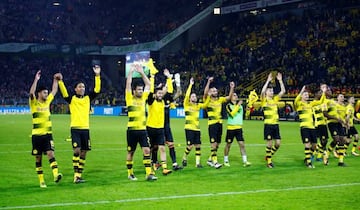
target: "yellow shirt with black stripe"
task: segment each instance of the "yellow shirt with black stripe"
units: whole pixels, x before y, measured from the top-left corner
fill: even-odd
[[[221,109],[223,103],[227,102],[227,101],[226,97],[220,97],[216,99],[214,99],[210,98],[210,100],[206,108],[207,108],[208,120],[208,125],[210,125],[218,123],[222,123]]]
[[[338,114],[341,120],[343,120],[345,123],[346,117],[346,106],[342,104],[336,103],[336,107],[337,107]]]
[[[352,104],[348,104],[346,107],[346,115],[349,116],[349,125],[350,127],[354,126],[354,118],[355,110],[353,105]]]
[[[273,97],[273,99],[267,99],[266,97],[262,97],[261,100],[261,106],[263,107],[264,115],[264,124],[268,124],[273,125],[278,124],[279,117],[278,112],[278,103],[280,99],[281,98],[277,95],[278,96]]]
[[[313,108],[312,110],[313,104],[310,102],[305,102],[301,100],[301,95],[299,94],[295,99],[295,100],[294,104],[297,112],[298,112],[300,121],[300,127],[303,128],[307,128],[314,129],[315,127],[314,117],[313,112]]]
[[[50,109],[50,105],[54,98],[53,94],[51,93],[50,93],[47,98],[45,102],[39,102],[34,96],[33,100],[30,96],[29,101],[30,110],[32,115],[32,122],[33,126],[32,131],[32,135],[42,135],[51,134],[52,132],[52,123],[50,119],[50,114],[51,116]]]
[[[336,119],[327,119],[327,123],[329,124],[330,123],[338,123],[339,114],[337,108],[337,103],[332,99],[326,99],[325,102],[326,106],[325,110],[327,111],[328,115]]]
[[[206,104],[207,103],[208,103],[210,99],[209,95],[205,101],[205,103],[190,103],[190,97],[192,85],[190,84],[186,92],[184,99],[185,122],[185,129],[189,130],[200,131],[199,120],[199,113],[200,109],[205,108]]]
[[[146,101],[149,94],[148,90],[144,92],[141,98],[135,97],[133,96],[131,91],[126,91],[125,96],[126,104],[128,111],[128,121],[127,126],[129,130],[146,130],[146,115],[145,111]]]
[[[326,104],[322,103],[322,104],[317,105],[313,107],[314,114],[315,120],[315,127],[318,127],[320,125],[325,125],[327,124],[326,119],[326,118],[323,113],[323,110],[324,112],[326,108]]]

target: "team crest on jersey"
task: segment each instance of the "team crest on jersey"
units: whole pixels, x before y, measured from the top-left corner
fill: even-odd
[[[270,140],[272,139],[270,134],[269,136],[268,134],[267,139]]]
[[[127,151],[131,151],[131,147],[129,145],[127,148]]]
[[[34,156],[35,155],[39,153],[38,152],[35,148],[33,151]]]
[[[77,147],[78,145],[75,141],[73,144],[73,147]]]
[[[335,132],[334,130],[333,135],[336,136],[337,134],[336,130]]]
[[[210,142],[213,143],[215,142],[215,139],[213,138],[211,138]]]
[[[307,138],[305,138],[305,142],[309,142],[309,139]]]
[[[189,141],[187,141],[187,145],[190,145],[192,143]]]

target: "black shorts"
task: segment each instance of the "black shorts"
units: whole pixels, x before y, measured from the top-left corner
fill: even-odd
[[[305,128],[301,128],[300,130],[302,141],[304,144],[307,143],[315,143],[313,144],[317,143],[317,134],[316,129]]]
[[[32,155],[39,155],[46,154],[47,151],[54,151],[54,144],[52,134],[47,134],[45,135],[32,135]]]
[[[166,124],[164,127],[165,141],[172,142],[174,141],[173,138],[172,132],[170,126],[171,125]]]
[[[317,136],[320,140],[324,140],[329,138],[328,133],[327,126],[325,125],[318,125],[317,129],[316,127],[317,132]]]
[[[340,123],[328,123],[328,128],[330,132],[331,136],[345,136],[345,127],[344,129]]]
[[[354,126],[351,126],[348,131],[347,136],[349,138],[355,137],[353,136],[359,133],[358,132]]]
[[[226,142],[228,143],[232,143],[234,138],[234,136],[237,140],[238,141],[244,141],[243,135],[243,131],[240,127],[240,129],[231,130],[227,130],[226,135]]]
[[[147,132],[149,137],[150,143],[151,146],[156,145],[165,145],[164,134],[164,128],[157,128],[147,127]]]
[[[274,140],[279,139],[279,140],[281,139],[279,129],[279,125],[277,124],[264,124],[264,140],[271,140],[276,139]]]
[[[216,123],[208,126],[208,130],[210,141],[210,143],[216,143],[214,142],[221,143],[222,133],[222,124],[220,123]]]
[[[71,133],[72,143],[73,149],[78,148],[79,148],[82,150],[91,150],[91,146],[90,139],[89,129],[75,129],[71,128]]]
[[[191,130],[185,129],[186,140],[186,144],[189,145],[197,144],[201,144],[201,140],[200,138],[201,134],[200,131]]]
[[[133,151],[133,153],[136,149],[138,142],[141,147],[149,147],[149,139],[146,130],[129,130],[128,128],[127,133],[127,150],[128,152]]]

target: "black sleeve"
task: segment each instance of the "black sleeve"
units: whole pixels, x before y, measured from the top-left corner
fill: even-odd
[[[72,96],[74,95],[70,95],[67,97],[63,97],[63,98],[66,102],[70,104],[72,99]]]
[[[150,93],[148,96],[147,103],[150,105],[154,102],[155,98],[154,100],[153,93]]]
[[[168,93],[167,92],[164,96],[164,98],[165,104],[167,101],[171,102],[169,103],[174,102],[174,100],[172,96],[172,94]]]
[[[92,91],[92,92],[89,93],[89,95],[90,101],[94,100],[99,94],[100,93],[96,93]]]

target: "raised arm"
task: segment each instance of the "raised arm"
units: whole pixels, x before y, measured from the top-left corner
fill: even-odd
[[[295,110],[297,110],[300,104],[298,103],[300,103],[302,94],[305,92],[306,86],[303,86],[300,92],[297,96],[294,101],[294,106]]]
[[[276,77],[279,82],[280,86],[280,93],[279,91],[278,95],[280,98],[284,95],[286,91],[282,78],[282,74],[279,72],[278,72]]]
[[[268,86],[272,79],[273,79],[272,74],[273,73],[269,73],[268,77],[263,87],[262,88],[261,93],[261,97],[264,98],[265,97],[265,93]]]
[[[56,74],[55,73],[53,77],[53,81],[51,93],[54,97],[57,93],[58,91],[58,81],[62,79],[62,75],[61,73],[57,73]]]
[[[30,89],[29,94],[30,98],[32,99],[36,98],[36,96],[35,92],[37,87],[37,84],[40,79],[41,75],[41,70],[38,70],[35,76],[34,80]]]
[[[234,82],[230,82],[229,86],[230,84],[230,89],[229,94],[230,95],[226,96],[226,100],[229,101],[230,100],[232,95],[233,95],[234,91],[235,83]]]
[[[141,65],[137,65],[135,70],[140,74],[144,83],[145,87],[144,86],[144,91],[146,92],[150,90],[151,83],[149,79],[146,74],[145,74],[142,66]]]
[[[176,87],[176,93],[174,94],[173,99],[175,100],[181,96],[182,94],[181,85],[180,74],[178,73],[176,73],[174,77],[174,79]]]
[[[168,93],[172,94],[174,91],[173,85],[172,82],[172,76],[169,71],[168,69],[164,69],[164,72],[163,72],[167,79],[166,78],[167,93]]]
[[[189,80],[189,85],[185,94],[184,101],[184,106],[186,103],[186,105],[190,103],[189,100],[190,100],[190,96],[193,84],[194,84],[194,80],[191,76],[190,82]]]
[[[95,65],[93,68],[93,70],[95,74],[95,82],[94,93],[100,93],[101,87],[101,82],[100,75],[101,69],[100,65]]]
[[[132,86],[131,88],[132,82],[132,76],[134,71],[134,67],[131,67],[128,73],[126,81],[126,91],[127,91],[131,92],[132,90]]]
[[[209,77],[206,85],[204,91],[203,98],[205,99],[208,95],[210,85],[211,81],[212,83],[214,79],[213,77]]]
[[[62,95],[63,98],[68,102],[70,102],[71,99],[70,98],[65,85],[63,81],[63,77],[61,77],[58,81],[58,86]]]

